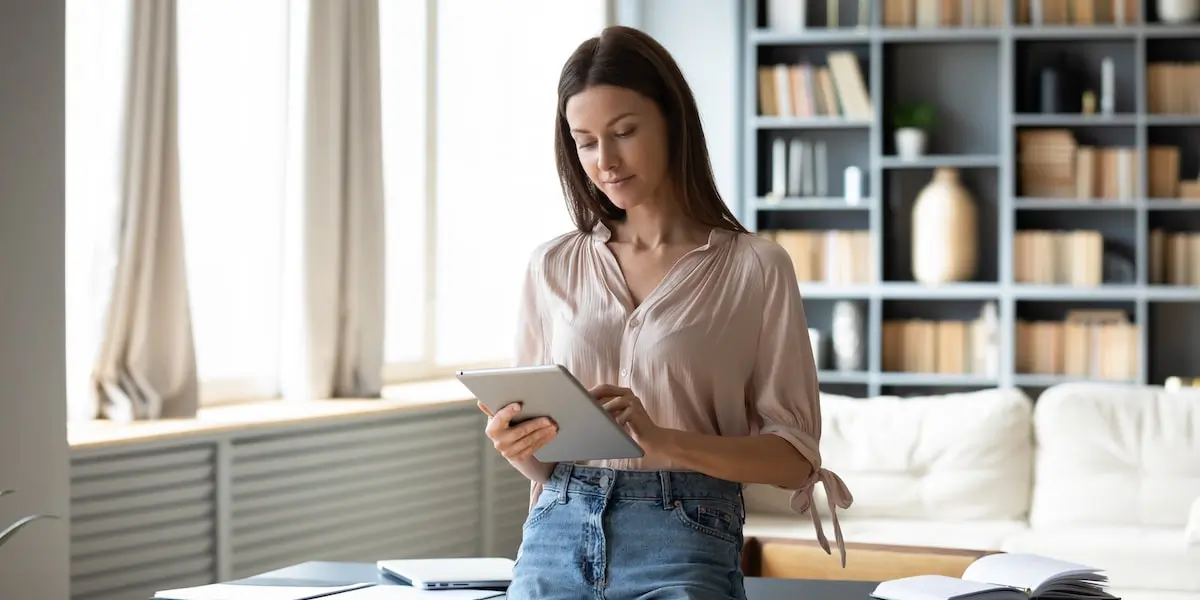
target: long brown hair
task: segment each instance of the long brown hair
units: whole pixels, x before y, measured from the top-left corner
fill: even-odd
[[[626,211],[615,206],[603,192],[591,185],[578,159],[565,114],[567,100],[591,86],[610,85],[633,90],[655,102],[667,122],[669,156],[668,161],[669,179],[679,189],[682,212],[698,224],[744,233],[749,232],[729,210],[722,199],[715,182],[697,105],[692,92],[676,62],[663,46],[644,32],[629,27],[613,26],[604,29],[601,34],[582,43],[567,60],[562,69],[559,81],[555,144],[557,169],[568,207],[577,229],[589,233],[600,219],[623,221]]]

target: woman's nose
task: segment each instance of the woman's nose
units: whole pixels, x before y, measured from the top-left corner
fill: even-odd
[[[614,144],[610,142],[599,142],[598,167],[605,171],[614,169],[620,165],[620,160]]]

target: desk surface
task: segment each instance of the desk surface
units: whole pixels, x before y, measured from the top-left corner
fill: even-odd
[[[866,600],[876,583],[853,581],[829,581],[757,578],[748,577],[745,584],[748,600]],[[317,581],[350,583],[368,581],[373,581],[381,585],[404,585],[379,573],[374,564],[314,561],[303,563],[255,576],[250,579],[297,579]]]

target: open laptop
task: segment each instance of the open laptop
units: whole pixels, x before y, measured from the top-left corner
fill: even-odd
[[[488,557],[474,558],[410,559],[381,560],[376,563],[379,570],[386,575],[403,581],[417,588],[428,590],[469,589],[506,589],[512,581],[514,561],[508,558]]]

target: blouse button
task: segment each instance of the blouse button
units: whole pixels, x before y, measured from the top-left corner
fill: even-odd
[[[620,368],[620,374],[621,376],[625,376],[628,375],[628,371],[626,368],[622,368],[621,370]]]
[[[635,328],[639,326],[639,320],[636,318],[632,318],[629,323],[630,327],[634,327]]]

